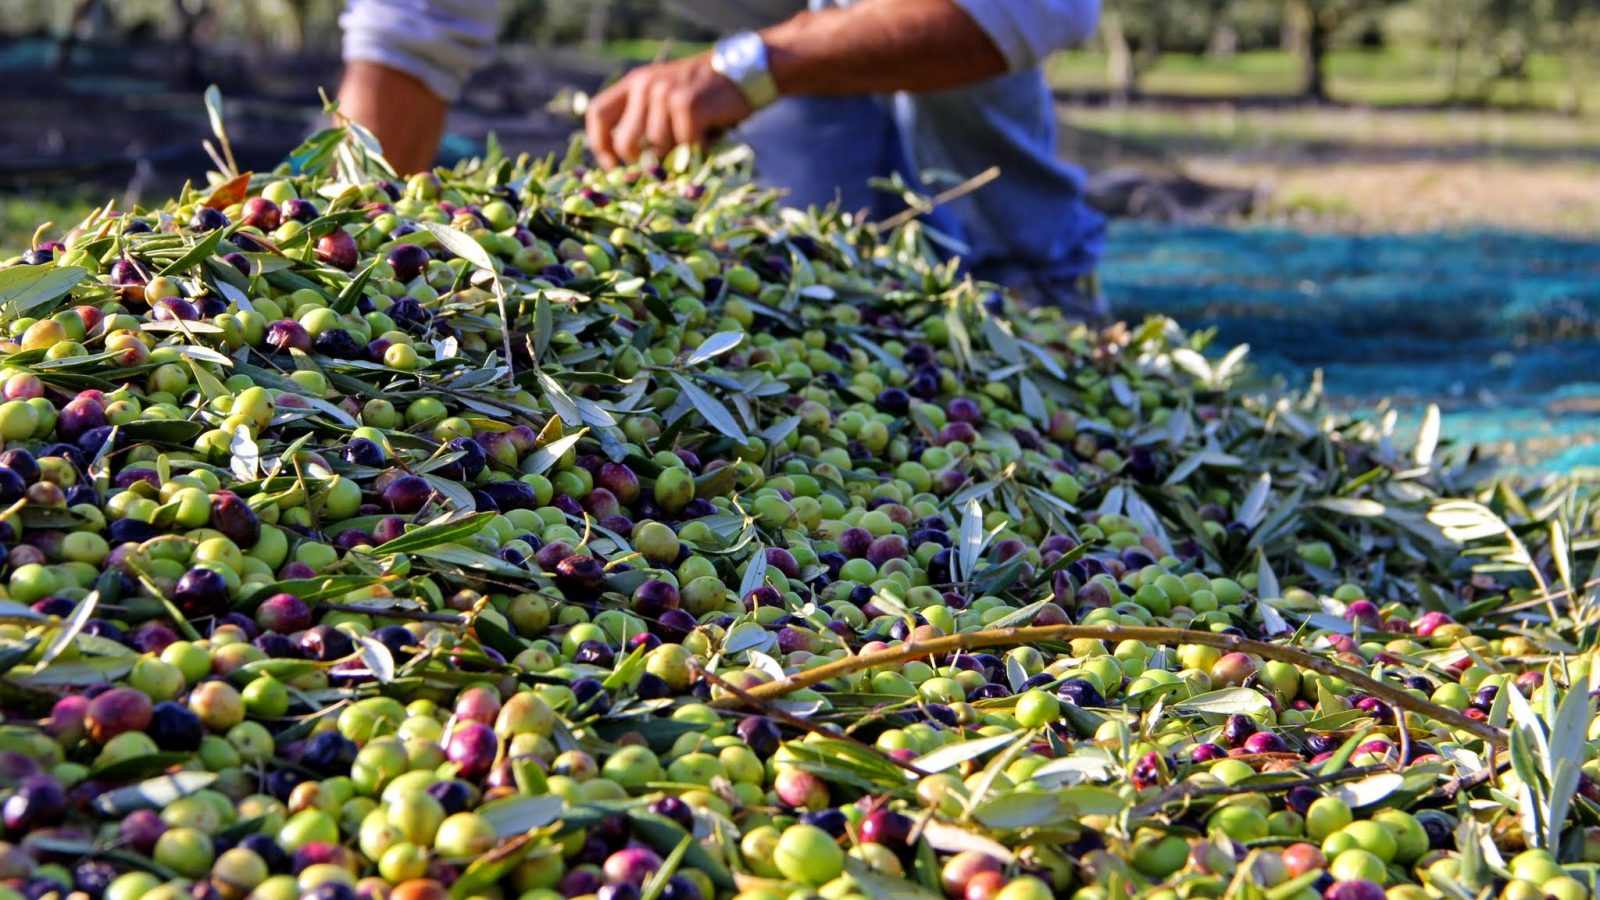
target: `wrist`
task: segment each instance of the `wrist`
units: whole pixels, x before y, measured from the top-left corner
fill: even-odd
[[[759,33],[749,31],[727,36],[716,42],[710,54],[711,69],[731,81],[754,110],[759,110],[778,99],[779,91],[772,72],[768,46]]]

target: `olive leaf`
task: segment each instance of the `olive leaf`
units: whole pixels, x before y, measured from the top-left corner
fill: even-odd
[[[694,408],[710,426],[720,433],[741,444],[749,443],[749,439],[727,408],[691,381],[678,373],[673,373],[672,377]]]
[[[121,816],[139,809],[162,809],[177,800],[210,786],[218,777],[215,772],[183,771],[146,780],[138,784],[101,794],[94,799],[93,804],[96,810],[104,815]]]
[[[443,544],[454,543],[464,540],[480,532],[489,525],[497,514],[492,512],[479,512],[458,518],[454,517],[409,530],[404,534],[373,549],[375,555],[413,553]]]
[[[691,352],[684,360],[684,365],[692,367],[700,364],[734,349],[744,340],[745,334],[741,331],[726,331],[714,334],[708,337]]]
[[[55,267],[49,266],[14,266],[0,271],[0,310],[8,321],[31,315],[37,310],[55,302],[88,277],[88,269],[76,266]]]
[[[71,646],[74,640],[93,616],[99,600],[99,591],[91,591],[79,601],[71,615],[41,656],[34,669],[35,675],[47,667]]]

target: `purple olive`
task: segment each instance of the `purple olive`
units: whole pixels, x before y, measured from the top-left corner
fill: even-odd
[[[532,486],[520,481],[491,481],[480,486],[480,490],[488,496],[495,504],[497,509],[502,512],[521,509],[533,509],[537,504],[537,496]]]
[[[0,809],[0,816],[7,831],[18,836],[40,827],[58,825],[67,813],[67,795],[59,781],[54,776],[39,773],[22,780]]]
[[[874,538],[871,532],[864,528],[856,527],[850,527],[841,532],[838,540],[839,551],[847,557],[853,559],[865,557],[873,543]]]
[[[652,579],[643,583],[633,592],[631,606],[634,612],[647,620],[656,619],[669,610],[675,610],[679,607],[680,597],[678,589],[669,582]]]
[[[981,422],[983,418],[982,410],[977,402],[969,398],[957,397],[948,402],[946,406],[946,413],[949,421],[957,421],[976,425]]]
[[[304,631],[300,639],[300,645],[307,658],[324,662],[336,660],[350,655],[354,649],[352,639],[343,632],[326,625],[318,625]]]
[[[200,319],[200,313],[190,301],[177,297],[167,297],[156,300],[152,305],[153,317],[159,321],[194,321]]]
[[[610,491],[622,504],[630,506],[638,500],[641,492],[639,480],[636,474],[626,464],[607,462],[600,467],[595,479],[596,485]]]
[[[475,721],[464,721],[456,724],[446,745],[446,759],[456,764],[463,778],[478,779],[488,774],[498,753],[499,747],[498,739],[491,727]]]
[[[154,707],[151,721],[147,733],[161,750],[186,752],[198,750],[205,731],[200,717],[186,706],[172,701],[164,701]]]
[[[423,508],[431,497],[433,490],[427,481],[419,476],[406,474],[394,479],[383,487],[380,498],[384,506],[395,513],[408,514],[414,513]]]
[[[359,261],[359,251],[354,236],[342,228],[336,228],[318,239],[315,246],[315,253],[318,259],[328,265],[348,272],[354,270]]]
[[[273,322],[268,326],[265,337],[267,345],[277,351],[284,352],[292,350],[309,351],[312,344],[310,336],[306,329],[297,322],[290,320],[279,320]]]
[[[347,360],[361,359],[365,353],[364,347],[347,331],[341,328],[331,328],[321,333],[313,340],[312,345],[316,352],[334,359]]]
[[[636,886],[640,886],[661,867],[662,859],[652,850],[645,847],[628,847],[611,854],[605,861],[603,869],[608,879],[614,882],[623,882]]]
[[[317,208],[311,201],[301,198],[289,198],[282,206],[282,215],[289,220],[305,223],[310,222],[320,214]]]
[[[257,625],[262,629],[285,635],[304,630],[312,625],[312,616],[309,607],[295,595],[286,593],[279,593],[266,598],[257,609],[255,619]]]
[[[582,601],[596,599],[604,590],[606,585],[604,568],[599,561],[590,557],[573,554],[558,562],[554,575],[554,581],[565,597],[571,600]]]
[[[188,619],[218,614],[227,608],[229,601],[229,587],[222,575],[210,568],[197,567],[189,570],[181,576],[172,592],[172,599]]]
[[[431,258],[426,248],[410,243],[403,243],[393,248],[386,259],[394,271],[396,280],[403,283],[412,281],[422,274]]]
[[[222,211],[211,207],[203,206],[195,211],[188,224],[191,230],[203,232],[207,232],[226,227],[229,223],[228,219]]]
[[[896,534],[892,534],[877,538],[870,544],[866,554],[866,560],[876,566],[881,566],[892,559],[904,559],[908,554],[908,548],[904,538]]]
[[[261,531],[260,518],[244,499],[228,491],[220,491],[213,495],[210,519],[210,526],[223,534],[242,549],[253,548],[259,540]]]

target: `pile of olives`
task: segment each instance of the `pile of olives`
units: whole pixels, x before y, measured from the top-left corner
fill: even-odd
[[[103,210],[0,267],[0,584],[0,899],[676,900],[892,897],[962,899],[1588,897],[1600,851],[1596,745],[1585,739],[1562,822],[1526,814],[1540,794],[1505,758],[1507,730],[1590,690],[1591,656],[1520,610],[1538,610],[1518,573],[1439,564],[1425,512],[1455,490],[1447,471],[1305,401],[1237,389],[1238,356],[1208,362],[1205,342],[1163,319],[1096,330],[1024,309],[942,260],[915,220],[881,234],[837,210],[787,210],[736,162],[690,155],[610,171],[499,155],[399,181],[330,128],[273,173],[223,175],[157,209]],[[963,638],[1018,627],[1082,626],[1072,638],[965,646]],[[1571,533],[1561,553],[1593,554],[1592,535]],[[1234,639],[1269,640],[1294,652],[1267,657]]]

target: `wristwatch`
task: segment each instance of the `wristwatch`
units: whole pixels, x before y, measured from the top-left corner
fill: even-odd
[[[753,108],[759,110],[778,99],[778,90],[769,68],[767,49],[762,37],[754,31],[744,31],[720,39],[713,47],[711,58],[711,69],[733,82]]]

